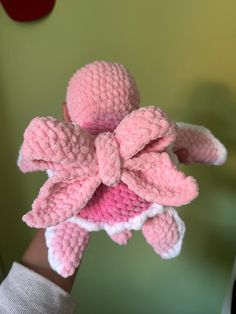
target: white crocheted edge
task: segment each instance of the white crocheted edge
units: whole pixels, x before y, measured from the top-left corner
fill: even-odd
[[[183,240],[185,232],[185,225],[184,223],[179,216],[177,212],[174,208],[169,208],[165,210],[172,216],[173,216],[178,228],[179,235],[179,239],[173,247],[163,254],[157,253],[160,254],[161,258],[166,259],[170,259],[175,257],[178,256],[181,251]]]
[[[21,149],[19,149],[17,161],[17,165],[20,169],[20,164],[22,160],[22,144],[20,148]]]
[[[111,235],[123,231],[124,229],[133,230],[139,230],[147,219],[163,212],[163,207],[157,204],[152,204],[146,213],[146,218],[144,218],[144,215],[139,215],[139,221],[133,218],[129,220],[130,225],[128,227],[128,224],[121,226],[121,223],[115,225],[117,229],[109,230],[103,228],[96,225],[96,230],[94,225],[94,230],[92,230],[90,225],[90,230],[86,229],[88,231],[98,231],[102,229],[106,230],[108,234]],[[171,249],[164,253],[160,254],[161,258],[166,259],[170,259],[178,256],[181,251],[184,236],[185,232],[185,224],[178,215],[174,208],[169,208],[165,210],[170,213],[174,218],[178,228],[179,235],[179,239],[175,245]],[[48,258],[51,268],[60,274],[63,264],[57,259],[53,253],[52,246],[52,240],[55,235],[55,231],[56,227],[50,227],[46,229],[45,234],[46,243],[48,250]],[[78,224],[85,229],[83,224],[76,222],[72,221],[72,219],[67,220]],[[118,229],[118,225],[120,225]]]
[[[79,226],[89,232],[94,231],[105,230],[108,234],[110,236],[123,231],[126,230],[140,230],[142,226],[148,218],[152,217],[163,212],[165,208],[161,205],[154,203],[146,210],[146,211],[141,213],[141,214],[131,218],[127,221],[123,221],[118,223],[110,224],[104,222],[100,222],[96,223],[82,218],[77,216],[72,217],[68,221],[78,224]]]
[[[54,174],[53,170],[49,169],[46,170],[46,171],[49,178],[53,176]]]
[[[97,223],[91,222],[79,217],[73,217],[66,221],[68,221],[77,224],[85,230],[90,232],[93,231],[105,230],[108,234],[110,236],[117,233],[121,232],[125,230],[140,230],[142,226],[148,218],[153,217],[158,214],[162,213],[164,211],[164,207],[161,205],[153,203],[148,209],[148,210],[144,212],[137,216],[131,218],[127,221],[111,225],[104,223]],[[46,228],[45,235],[46,243],[48,250],[48,260],[50,264],[51,268],[60,274],[61,270],[63,266],[61,262],[57,259],[53,253],[52,246],[52,240],[55,235],[56,226]]]
[[[49,227],[48,229],[47,227],[45,233],[46,245],[48,249],[48,260],[52,269],[56,271],[56,272],[60,274],[61,268],[62,270],[63,265],[58,259],[57,260],[54,254],[53,256],[52,244],[52,240],[55,235],[55,231],[56,227]]]
[[[181,122],[177,122],[176,124],[179,128],[184,129],[190,129],[195,130],[204,134],[208,136],[214,144],[217,149],[217,153],[218,157],[213,164],[214,165],[221,165],[226,161],[227,157],[227,151],[224,145],[214,136],[210,130],[203,126],[199,125],[190,124]]]

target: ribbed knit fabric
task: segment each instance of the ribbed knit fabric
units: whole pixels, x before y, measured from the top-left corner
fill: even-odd
[[[47,279],[35,272],[16,262],[15,262],[6,278],[2,283],[0,287],[0,313],[3,314],[71,314],[75,312],[78,303],[64,290]]]

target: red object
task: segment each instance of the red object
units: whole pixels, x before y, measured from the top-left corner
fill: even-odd
[[[0,0],[0,1],[6,12],[12,19],[16,21],[23,22],[31,21],[39,19],[43,17],[51,12],[55,4],[56,0]]]

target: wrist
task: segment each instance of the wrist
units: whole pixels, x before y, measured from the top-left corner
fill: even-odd
[[[65,290],[65,291],[70,292],[72,288],[75,278],[76,273],[72,276],[67,278],[63,278],[52,269],[48,261],[48,250],[46,244],[44,235],[45,231],[44,229],[38,229],[31,242],[24,254],[21,261],[21,264],[43,276],[56,284]]]

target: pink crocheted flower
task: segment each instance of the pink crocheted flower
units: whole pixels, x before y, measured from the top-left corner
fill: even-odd
[[[151,106],[138,109],[139,103],[139,94],[134,79],[122,65],[103,61],[90,64],[77,71],[69,81],[64,109],[65,123],[50,117],[38,117],[33,119],[25,131],[18,164],[22,172],[46,170],[50,177],[41,188],[38,196],[33,203],[32,208],[22,219],[29,225],[35,227],[46,227],[46,239],[49,261],[53,269],[65,277],[70,276],[79,264],[89,239],[89,232],[104,229],[113,241],[119,244],[126,244],[131,237],[131,230],[141,230],[146,240],[162,258],[172,258],[179,254],[185,230],[184,224],[173,207],[187,204],[197,196],[198,188],[194,178],[187,176],[177,168],[179,162],[185,163],[198,162],[213,164],[222,164],[226,158],[226,148],[205,128],[188,124],[171,122],[160,108]]]
[[[21,150],[23,165],[28,161],[33,165],[33,169],[44,170],[50,169],[54,175],[49,178],[42,187],[38,196],[34,202],[32,211],[25,215],[22,219],[29,225],[35,227],[46,227],[57,224],[71,217],[80,211],[89,201],[101,183],[107,186],[114,186],[121,182],[125,183],[129,189],[147,202],[155,202],[161,205],[178,206],[188,203],[197,196],[197,183],[192,177],[186,177],[182,172],[178,170],[165,149],[175,140],[175,127],[173,123],[169,122],[165,114],[158,108],[150,106],[133,111],[124,118],[113,132],[102,132],[95,136],[91,135],[76,124],[61,122],[51,117],[33,119],[24,134],[24,141]],[[21,166],[22,171],[26,169]]]

